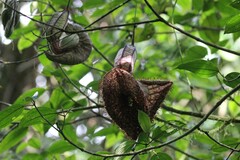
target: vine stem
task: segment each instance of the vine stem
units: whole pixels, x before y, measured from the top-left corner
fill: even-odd
[[[238,91],[239,91],[240,87],[240,84],[234,88],[228,93],[220,99],[206,115],[193,127],[180,136],[166,142],[159,145],[150,147],[134,152],[127,153],[121,154],[109,155],[105,157],[115,157],[124,156],[128,156],[136,154],[138,154],[151,150],[160,148],[164,146],[166,146],[183,138],[187,136],[200,127],[208,118],[226,99],[233,94]]]
[[[232,54],[240,56],[240,53],[239,53],[235,51],[230,50],[220,46],[218,46],[214,44],[203,40],[179,28],[168,22],[159,15],[153,8],[148,1],[149,0],[144,0],[149,9],[154,13],[157,18],[158,16],[159,21],[160,21],[168,26],[172,28],[189,37],[195,40],[203,43],[214,48],[221,49],[219,50],[225,51]]]
[[[203,113],[192,112],[186,111],[178,110],[174,108],[167,106],[164,104],[162,104],[161,108],[167,111],[182,115],[184,115],[200,118],[202,118],[206,115]],[[213,115],[212,115],[208,117],[208,119],[218,121],[227,122],[236,123],[240,123],[240,119],[231,118],[225,117],[221,117]]]
[[[85,29],[91,27],[91,26],[105,17],[119,8],[131,1],[132,0],[126,0],[126,1],[122,3],[116,7],[112,9],[105,14],[103,15],[99,18],[87,26],[86,25]]]
[[[72,145],[74,146],[81,151],[95,156],[102,157],[105,159],[115,157],[129,156],[138,154],[155,149],[157,149],[166,146],[183,138],[190,134],[200,127],[208,118],[221,104],[233,94],[238,91],[240,90],[240,84],[234,88],[219,100],[207,114],[193,127],[180,136],[166,142],[159,145],[146,148],[136,151],[127,153],[119,154],[109,154],[103,155],[105,154],[99,154],[93,153],[82,148],[78,146],[66,137],[62,130],[61,130],[58,128],[57,128],[46,119],[38,109],[35,103],[35,101],[32,101],[33,106],[35,107],[37,111],[40,115],[46,122],[60,133],[64,139]],[[236,151],[238,151],[237,148]],[[234,149],[233,151],[235,151]]]
[[[59,135],[60,133],[64,139],[65,140],[73,146],[80,150],[81,151],[87,153],[91,155],[102,157],[106,157],[103,155],[97,154],[86,150],[80,147],[67,138],[63,131],[60,129],[56,127],[49,121],[47,121],[49,120],[45,118],[42,113],[41,113],[36,105],[34,100],[32,100],[32,103],[35,108],[41,117],[52,127],[57,131],[58,131]]]
[[[210,133],[201,129],[199,129],[199,130],[209,137],[209,138],[220,146],[224,147],[232,151],[239,152],[240,152],[240,149],[236,149],[231,147],[216,140],[209,134]]]

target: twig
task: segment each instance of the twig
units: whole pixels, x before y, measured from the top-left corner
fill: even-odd
[[[233,149],[229,154],[227,158],[226,159],[226,160],[230,160],[229,159],[234,152]],[[237,148],[240,144],[240,143],[239,143],[234,147]],[[239,160],[240,156],[240,154],[238,157]]]
[[[235,149],[231,147],[216,140],[206,131],[203,130],[199,128],[198,130],[199,130],[205,134],[206,136],[207,134],[207,138],[208,137],[213,141],[219,145],[226,148],[236,152],[240,152],[240,149]]]
[[[48,3],[43,1],[37,0],[37,2],[39,2],[46,5],[46,6],[50,6],[51,9],[56,12],[56,10],[48,1]],[[23,0],[19,1],[19,3],[24,2],[33,2],[33,0]]]
[[[62,72],[67,79],[70,83],[70,85],[71,83],[74,88],[75,88],[82,94],[90,101],[96,105],[98,105],[95,101],[88,97],[90,96],[86,95],[83,91],[81,91],[78,87],[68,76],[61,66],[60,64],[59,66]]]
[[[224,28],[210,27],[203,26],[199,26],[187,24],[187,26],[191,27],[191,28],[195,29],[195,28],[199,30],[209,30],[216,31],[220,31],[224,30]]]
[[[98,113],[93,111],[92,109],[91,112],[97,116],[102,118],[106,120],[107,121],[111,122],[112,123],[113,122],[112,119],[108,118],[109,117],[104,117],[104,116]]]
[[[183,151],[178,148],[175,147],[171,145],[167,145],[168,147],[172,149],[185,155],[192,159],[199,160],[203,160],[201,159],[200,159],[192,155],[190,155],[190,154]]]
[[[116,7],[112,9],[105,14],[103,15],[99,18],[87,26],[86,25],[85,29],[90,27],[91,26],[105,17],[116,10],[124,5],[130,1],[132,0],[126,0],[126,1],[122,3]]]
[[[183,30],[177,27],[170,23],[165,20],[159,15],[158,14],[153,8],[148,1],[149,0],[144,0],[149,9],[158,17],[159,21],[160,21],[170,27],[176,30],[189,37],[195,40],[203,43],[214,48],[221,49],[219,50],[225,51],[232,54],[240,56],[240,53],[239,53],[235,51],[230,50],[220,46],[218,46],[212,43],[208,42],[205,41],[187,32],[186,32]]]
[[[91,66],[85,63],[81,63],[84,65],[89,68],[93,70],[95,70],[99,72],[106,73],[106,71],[102,70],[99,69]]]
[[[188,129],[181,126],[176,125],[172,123],[168,120],[169,121],[162,119],[161,119],[157,117],[154,118],[154,119],[160,122],[162,122],[177,129],[180,130],[187,131]]]
[[[27,62],[40,56],[44,54],[43,51],[42,53],[35,55],[29,58],[23,59],[25,60],[13,61],[6,61],[0,60],[0,64],[1,63],[5,65],[14,64],[18,64],[22,63]]]
[[[72,145],[81,151],[87,153],[91,155],[103,157],[106,157],[103,155],[97,154],[86,150],[80,147],[67,138],[63,131],[56,127],[48,121],[49,120],[45,118],[39,110],[37,106],[36,105],[34,100],[32,100],[32,103],[35,108],[41,117],[52,127],[61,134],[64,139],[65,140]]]
[[[106,60],[113,68],[113,66],[112,62],[107,59],[102,52],[99,51],[96,46],[93,45],[93,48]]]
[[[86,107],[80,107],[71,109],[72,112],[78,111],[82,111],[86,110],[95,109],[104,108],[101,106],[90,106]],[[59,111],[56,113],[63,113],[67,111],[65,110],[61,110],[63,111]]]
[[[161,107],[162,108],[165,110],[179,114],[184,115],[191,116],[195,117],[202,118],[207,115],[203,113],[191,112],[179,110],[169,107],[163,104]],[[240,123],[240,119],[230,118],[225,117],[221,117],[213,115],[211,115],[207,118],[209,119],[218,121],[227,122],[236,123]]]
[[[6,102],[0,101],[0,104],[8,106],[11,106],[11,104]]]
[[[166,146],[183,138],[187,136],[200,127],[208,118],[226,99],[234,93],[238,91],[240,88],[240,84],[237,86],[224,96],[220,99],[206,115],[193,127],[183,134],[173,139],[159,145],[146,148],[140,150],[135,152],[124,153],[122,154],[107,155],[105,156],[110,158],[113,157],[128,156],[136,154],[139,154],[143,152],[149,151],[151,150],[160,148]]]
[[[62,32],[69,33],[75,34],[73,33],[87,32],[99,30],[112,28],[116,28],[120,27],[129,26],[145,24],[150,23],[158,22],[161,20],[157,19],[153,20],[145,21],[138,22],[125,24],[121,24],[109,26],[98,27],[90,29],[86,29],[77,31],[67,31],[62,28],[56,27],[58,26],[51,25],[47,23],[37,20],[28,16],[29,15],[24,14],[8,5],[7,3],[6,6],[7,6],[13,10],[17,13],[33,21],[43,25],[46,26],[54,28]],[[1,0],[0,1],[5,4],[6,3]]]
[[[63,32],[70,33],[76,33],[85,32],[89,32],[99,30],[101,30],[115,28],[130,26],[135,26],[143,24],[153,23],[161,21],[158,19],[154,19],[156,20],[150,20],[138,22],[130,23],[120,24],[109,26],[98,27],[89,29],[82,30],[76,31],[65,31],[62,29],[56,28],[61,31],[63,30]]]
[[[42,24],[46,26],[52,27],[59,30],[59,31],[66,32],[64,29],[60,28],[57,27],[44,22],[42,22],[33,18],[29,17],[28,15],[24,14],[10,6],[10,5],[6,3],[1,0],[0,1],[6,5],[8,7],[13,10],[17,13],[25,17],[26,17],[31,20],[38,23]]]
[[[227,91],[220,80],[217,74],[216,77],[221,87],[225,92],[226,94],[227,92]],[[240,103],[235,100],[234,98],[230,96],[229,99],[230,99],[239,106],[240,106]]]
[[[96,118],[100,116],[94,115],[92,116],[86,117],[78,119],[75,120],[64,124],[66,125],[75,124],[75,123],[86,120],[93,118]]]

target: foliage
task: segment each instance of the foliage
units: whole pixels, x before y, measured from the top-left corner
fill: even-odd
[[[58,0],[27,1],[20,1],[20,5],[30,7],[30,13],[26,13],[21,10],[20,22],[14,29],[10,38],[16,47],[12,49],[28,55],[27,59],[12,61],[1,56],[0,65],[0,79],[4,79],[4,69],[18,64],[31,63],[35,65],[34,69],[37,77],[27,77],[31,79],[36,79],[36,85],[22,93],[15,101],[9,102],[0,101],[3,108],[0,112],[0,159],[43,159],[96,160],[105,158],[112,159],[157,159],[165,160],[178,159],[228,159],[237,160],[240,156],[240,97],[239,93],[240,75],[239,63],[240,1],[218,0],[183,0],[175,1],[167,0],[163,1],[157,0],[71,0],[69,6],[68,1]],[[104,74],[111,70],[115,55],[119,49],[133,41],[137,49],[137,60],[133,75],[138,79],[155,79],[170,80],[174,83],[173,87],[152,123],[147,115],[139,110],[138,115],[140,125],[143,130],[136,142],[129,139],[124,134],[111,120],[105,110],[99,91],[99,85]],[[48,48],[44,34],[47,22],[56,11],[62,10],[68,6],[72,21],[84,26],[94,46],[91,54],[85,62],[77,65],[61,65],[48,60],[44,53]],[[38,53],[34,56],[28,49],[35,48]],[[23,17],[31,20],[28,24],[23,24]],[[1,84],[0,92],[7,87]],[[42,68],[37,72],[35,68]],[[1,45],[5,45],[2,40]],[[41,76],[41,81],[37,80]]]

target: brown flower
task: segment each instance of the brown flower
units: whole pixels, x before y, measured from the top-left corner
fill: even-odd
[[[106,109],[108,113],[113,120],[121,129],[125,131],[128,136],[133,139],[137,139],[138,135],[142,130],[138,121],[138,110],[141,110],[148,114],[151,119],[153,118],[164,99],[166,95],[172,86],[172,82],[166,81],[135,80],[131,73],[135,60],[130,56],[135,54],[135,50],[132,49],[133,52],[131,52],[131,47],[128,53],[123,53],[119,52],[117,56],[115,60],[115,67],[103,77],[101,84],[100,91],[102,94]],[[128,47],[125,51],[129,49]],[[122,57],[118,59],[117,57]]]

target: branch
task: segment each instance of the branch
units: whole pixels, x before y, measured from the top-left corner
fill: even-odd
[[[93,48],[106,60],[113,68],[113,66],[112,62],[105,57],[104,54],[97,49],[96,46],[93,45]]]
[[[203,130],[199,128],[199,130],[209,137],[210,139],[219,145],[226,148],[232,150],[230,151],[240,152],[240,149],[236,149],[231,147],[216,140],[206,131]]]
[[[71,83],[74,88],[75,88],[82,94],[90,101],[96,105],[98,105],[95,101],[90,98],[89,97],[89,96],[84,93],[84,92],[80,90],[76,84],[70,79],[61,66],[59,65],[60,68],[62,72],[67,79],[70,83],[70,85]]]
[[[207,115],[203,113],[191,112],[179,110],[169,107],[163,104],[161,107],[162,108],[165,110],[179,114],[184,115],[191,116],[195,117],[202,118]],[[209,119],[218,121],[227,122],[236,123],[240,123],[240,119],[230,118],[225,117],[221,117],[213,115],[211,115],[207,118]]]
[[[217,74],[216,77],[221,87],[225,92],[226,94],[227,92],[227,91],[220,80]],[[229,99],[233,101],[233,102],[239,106],[240,106],[240,103],[236,101],[233,97],[230,96]],[[221,73],[221,75],[222,75],[222,74]],[[224,77],[224,76],[223,75],[223,77]]]
[[[3,3],[7,6],[13,10],[17,13],[33,21],[43,25],[46,26],[54,28],[62,32],[69,33],[75,34],[73,33],[87,32],[99,30],[113,28],[115,28],[127,26],[132,26],[144,24],[158,22],[161,20],[157,19],[153,20],[145,21],[138,22],[125,24],[121,24],[109,26],[98,27],[90,29],[86,29],[77,31],[67,31],[63,29],[56,26],[51,25],[47,23],[37,20],[28,16],[29,15],[24,14],[17,10],[13,8],[1,0],[0,1],[1,2]]]
[[[188,129],[181,126],[179,126],[170,122],[172,120],[166,120],[158,118],[160,117],[155,117],[154,119],[159,122],[161,122],[175,128],[179,130],[187,131]],[[185,123],[184,125],[186,125]]]
[[[198,160],[202,160],[198,158],[183,151],[178,148],[175,147],[171,145],[168,145],[168,147],[172,149],[185,155],[192,159]]]
[[[0,104],[7,106],[11,106],[11,104],[3,101],[0,101]]]
[[[226,159],[226,160],[230,160],[229,159],[234,152],[235,151],[231,151]],[[239,143],[234,147],[237,148],[240,144],[240,143]],[[238,157],[239,159],[239,156]]]
[[[216,31],[220,31],[224,30],[224,28],[210,27],[202,26],[190,25],[188,24],[186,25],[194,29],[203,30],[209,30]]]
[[[1,63],[5,65],[15,64],[19,64],[22,63],[27,62],[40,56],[44,54],[45,53],[41,53],[36,55],[35,55],[31,57],[21,60],[17,61],[6,61],[0,60],[0,64]]]
[[[84,65],[89,68],[93,70],[95,70],[99,72],[101,72],[105,74],[106,72],[106,71],[93,67],[85,63],[81,63]]]
[[[32,103],[35,108],[41,117],[52,127],[57,131],[58,131],[59,135],[60,133],[64,139],[65,140],[72,145],[81,151],[91,155],[102,157],[106,157],[103,155],[98,154],[91,152],[90,152],[78,146],[69,139],[67,138],[63,131],[56,127],[48,121],[49,120],[45,118],[39,110],[37,106],[36,105],[34,100],[32,100]]]
[[[120,24],[109,26],[98,27],[90,29],[81,30],[77,31],[66,31],[62,29],[57,28],[58,30],[68,33],[76,33],[85,32],[89,32],[93,31],[106,29],[115,28],[130,26],[135,26],[143,24],[153,23],[161,21],[158,19],[154,19],[156,20],[151,20],[138,22],[130,23]]]
[[[106,155],[105,157],[111,158],[112,157],[128,156],[136,154],[139,154],[143,152],[149,151],[154,149],[158,149],[162,147],[166,146],[183,138],[187,136],[193,132],[201,126],[209,117],[227,98],[236,92],[240,89],[240,84],[237,86],[224,96],[220,99],[206,115],[193,127],[183,134],[178,137],[175,138],[159,145],[146,148],[140,150],[135,152],[131,152],[122,154]]]
[[[91,26],[105,17],[116,10],[124,5],[129,2],[130,2],[130,0],[126,0],[126,1],[114,8],[109,11],[105,14],[103,15],[99,18],[87,26],[86,25],[85,29],[90,27]]]
[[[218,46],[212,43],[208,42],[205,41],[187,32],[186,32],[183,30],[177,27],[170,23],[165,20],[159,15],[158,14],[153,8],[148,1],[149,0],[144,0],[146,4],[153,13],[158,17],[159,21],[160,21],[170,27],[176,30],[189,37],[195,40],[203,43],[214,48],[221,49],[219,50],[225,51],[232,54],[240,56],[240,52],[239,54],[238,52],[227,49],[220,46]]]

